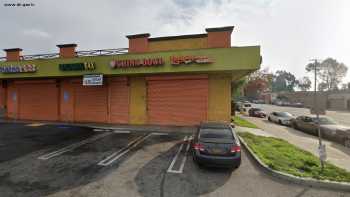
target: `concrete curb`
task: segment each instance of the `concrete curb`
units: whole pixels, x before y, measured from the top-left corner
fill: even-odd
[[[264,170],[267,173],[277,178],[291,182],[301,185],[306,186],[322,188],[334,190],[339,190],[343,191],[350,192],[350,183],[337,182],[333,181],[321,180],[315,180],[317,179],[299,177],[289,174],[274,170],[269,167],[259,159],[257,155],[253,152],[243,139],[239,136],[238,136],[241,142],[248,151],[249,153],[257,162]]]

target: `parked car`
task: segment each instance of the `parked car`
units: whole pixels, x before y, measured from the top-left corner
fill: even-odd
[[[294,117],[293,115],[287,112],[273,112],[269,114],[268,119],[270,122],[274,122],[282,125],[290,126],[291,122],[291,121]]]
[[[192,149],[193,159],[198,165],[217,166],[227,167],[234,168],[238,168],[241,163],[241,148],[239,140],[233,128],[229,124],[221,123],[202,123],[199,127],[193,138],[192,143]]]
[[[291,103],[291,104],[292,107],[296,107],[300,108],[304,107],[303,103],[299,102],[294,102],[296,103]]]
[[[262,109],[258,108],[250,108],[248,112],[249,116],[256,117],[265,118],[266,116],[266,114]]]
[[[249,115],[248,112],[249,110],[252,106],[250,103],[246,102],[242,104],[240,108],[240,113],[245,115]]]
[[[257,99],[259,100],[253,100],[252,103],[259,104],[265,104],[265,101],[261,99]]]
[[[288,101],[282,101],[281,106],[291,106],[291,103]]]
[[[350,127],[345,126],[338,124],[333,120],[325,116],[321,116],[319,120],[321,133],[322,137],[331,141],[333,141],[344,145],[345,146],[350,148]],[[300,130],[306,133],[308,133],[312,135],[318,136],[317,124],[317,120],[316,117],[306,116],[300,116],[292,120],[292,124],[293,128]]]
[[[279,100],[275,100],[271,103],[274,105],[281,106],[283,105],[283,101]]]

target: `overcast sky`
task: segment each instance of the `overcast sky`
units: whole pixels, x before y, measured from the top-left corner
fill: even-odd
[[[15,0],[0,0],[0,45],[3,49],[16,47],[23,48],[25,54],[51,53],[58,51],[56,44],[69,43],[78,43],[78,50],[83,50],[127,47],[127,39],[124,35],[140,33],[150,33],[152,37],[204,33],[206,27],[214,27],[234,25],[235,29],[232,34],[232,46],[238,46],[261,45],[263,60],[263,67],[268,67],[273,71],[281,69],[291,72],[299,78],[305,75],[305,65],[313,58],[324,59],[328,57],[332,57],[350,66],[350,1],[346,0],[218,0],[164,0],[160,1],[148,0],[48,0]],[[4,3],[32,3],[36,5],[29,7],[5,7]],[[345,81],[350,82],[350,68]],[[1,51],[0,56],[4,56],[5,52]]]

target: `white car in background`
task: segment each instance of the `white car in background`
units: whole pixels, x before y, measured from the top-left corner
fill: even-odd
[[[291,125],[291,121],[294,117],[293,115],[287,112],[273,112],[269,114],[268,119],[270,122],[274,122],[279,124],[289,126]]]
[[[240,113],[244,115],[247,115],[248,117],[249,113],[249,109],[253,107],[252,106],[251,103],[244,102],[246,103],[242,103],[240,109]]]

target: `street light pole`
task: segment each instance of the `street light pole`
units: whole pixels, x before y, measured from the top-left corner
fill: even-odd
[[[323,151],[325,151],[325,148],[322,143],[322,139],[320,126],[319,117],[319,112],[317,100],[317,67],[318,63],[316,58],[314,61],[314,68],[315,66],[314,73],[315,77],[314,78],[314,110],[316,114],[316,118],[317,122],[316,121],[318,134],[319,144],[319,149],[321,168],[322,173],[324,169],[324,159],[321,157],[323,157],[321,153]]]

